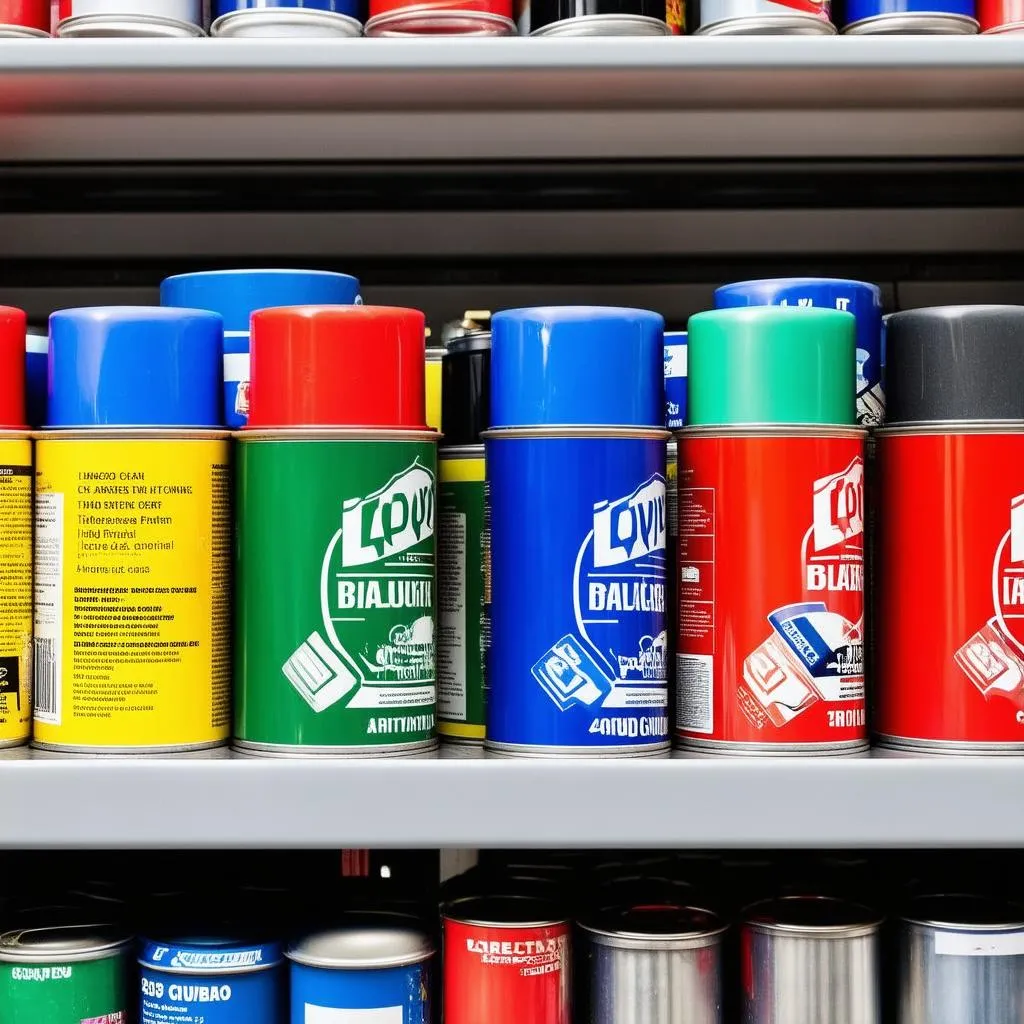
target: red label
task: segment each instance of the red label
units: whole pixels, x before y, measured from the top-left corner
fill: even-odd
[[[566,924],[543,927],[494,927],[466,924],[446,919],[444,923],[444,1024],[570,1024],[569,999],[569,932]]]
[[[830,21],[830,0],[772,0],[773,3],[798,11],[812,14],[825,21]]]
[[[982,32],[995,32],[1012,30],[1024,31],[1024,0],[979,0],[978,7],[978,15]]]
[[[0,0],[0,25],[11,25],[36,29],[49,33],[51,24],[51,9],[50,0]]]
[[[885,685],[878,688],[878,732],[907,739],[986,743],[1024,742],[1024,434],[880,435],[879,440],[879,505],[882,510],[876,579],[878,594],[878,672]]]
[[[758,745],[850,743],[866,740],[863,655],[864,467],[860,434],[831,437],[684,437],[679,444],[679,610],[677,730],[682,738]]]

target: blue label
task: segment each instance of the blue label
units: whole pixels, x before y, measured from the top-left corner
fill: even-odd
[[[358,970],[332,970],[291,963],[291,1021],[297,1024],[431,1024],[430,978],[428,965],[424,963],[394,968]]]
[[[487,440],[492,564],[491,644],[488,653],[487,738],[492,743],[548,747],[642,747],[665,743],[668,734],[666,668],[666,531],[665,442],[635,438],[527,438]],[[549,496],[543,507],[536,506],[537,495]]]
[[[851,635],[850,624],[840,615],[830,612],[822,601],[785,606],[771,613],[768,618],[774,630],[813,678],[844,677],[863,673],[863,645],[859,638],[854,642]]]
[[[664,363],[666,414],[666,427],[671,430],[681,429],[685,424],[687,392],[687,332],[667,332],[665,336]]]
[[[847,26],[866,19],[886,15],[895,15],[909,13],[943,13],[976,18],[976,13],[974,0],[847,0],[845,23]]]
[[[30,427],[41,427],[47,420],[47,377],[48,339],[46,335],[29,333],[26,339],[26,421]]]
[[[240,429],[246,426],[248,420],[250,388],[250,335],[248,331],[225,331],[223,364],[224,370],[224,404],[225,424],[232,429]]]
[[[269,8],[278,9],[302,9],[341,14],[349,16],[357,16],[359,12],[359,0],[214,0],[214,18],[237,11]]]

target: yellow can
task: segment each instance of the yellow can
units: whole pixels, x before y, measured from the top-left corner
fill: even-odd
[[[230,593],[231,487],[228,434],[209,431],[94,430],[36,434],[34,745],[45,749],[113,753],[168,752],[219,746],[228,741],[230,722]]]
[[[16,746],[28,742],[31,730],[32,564],[32,444],[28,434],[5,432],[0,434],[0,747]]]
[[[444,348],[431,347],[426,349],[425,377],[426,381],[426,423],[429,428],[440,431],[442,424],[442,360],[445,352]]]

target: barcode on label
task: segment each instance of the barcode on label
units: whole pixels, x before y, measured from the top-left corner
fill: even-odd
[[[711,734],[714,730],[712,681],[713,677],[713,657],[709,655],[690,655],[678,654],[676,658],[677,672],[677,728],[682,731]]]
[[[57,670],[54,639],[50,638],[41,638],[37,637],[34,642],[34,716],[41,721],[56,725],[60,725],[61,715],[59,681],[57,677]]]

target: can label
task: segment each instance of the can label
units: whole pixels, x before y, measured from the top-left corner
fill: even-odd
[[[666,519],[667,523],[666,556],[667,569],[666,576],[666,590],[667,608],[674,612],[677,607],[678,571],[678,460],[677,445],[673,440],[666,445]],[[676,636],[674,628],[668,628],[667,633],[667,650],[666,659],[668,694],[668,707],[673,713],[677,702]]]
[[[429,1024],[433,1020],[428,964],[420,963],[383,970],[369,968],[358,970],[340,970],[314,967],[293,963],[290,970],[291,992],[291,1021],[303,1024]]]
[[[1024,743],[1024,472],[1024,434],[883,435],[878,442],[880,493],[885,511],[884,527],[878,534],[879,621],[900,623],[900,628],[879,630],[878,671],[888,684],[878,690],[878,732],[896,738],[971,743]]]
[[[0,1004],[3,1008],[3,1021],[20,1022],[66,1022],[70,1024],[129,1024],[126,960],[122,955],[99,960],[70,963],[29,964],[0,963]]]
[[[98,748],[137,748],[212,745],[227,739],[230,720],[230,559],[231,525],[229,448],[227,439],[93,440],[45,438],[37,443],[35,531],[35,740],[46,745]]]
[[[679,443],[679,602],[677,731],[681,738],[757,745],[854,743],[865,740],[863,560],[864,556],[863,437],[853,431],[847,436],[740,437],[681,437]]]
[[[428,356],[425,364],[426,424],[431,429],[440,431],[442,424],[442,360],[438,358],[433,358],[428,350]]]
[[[681,429],[685,425],[687,390],[687,358],[688,352],[686,334],[672,336],[667,334],[664,350],[664,367],[666,410],[666,427],[671,430]]]
[[[31,730],[32,569],[32,443],[26,438],[0,440],[0,746],[28,740]]]
[[[435,497],[436,447],[433,441],[335,441],[251,440],[240,445],[238,484],[238,552],[236,587],[238,616],[236,736],[245,743],[313,747],[383,747],[430,741],[435,729]]]
[[[488,670],[487,740],[504,744],[567,747],[650,746],[667,740],[666,535],[665,442],[659,438],[552,438],[492,439],[487,450],[494,578]]]
[[[523,1024],[570,1024],[569,929],[564,923],[537,927],[497,927],[464,923],[447,919],[444,923],[444,1024]]]
[[[457,739],[482,741],[485,733],[484,704],[484,664],[486,637],[485,590],[488,573],[488,558],[485,528],[485,458],[444,457],[443,452],[440,461],[438,552],[439,603],[438,612],[438,730],[441,735]]]

